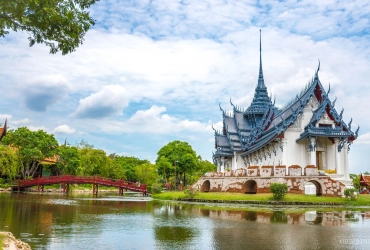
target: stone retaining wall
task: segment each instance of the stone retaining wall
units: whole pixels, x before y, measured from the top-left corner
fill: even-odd
[[[305,185],[308,181],[316,185],[317,195],[330,196],[343,196],[345,187],[345,185],[339,181],[334,180],[327,176],[285,176],[281,177],[279,176],[263,177],[257,176],[219,177],[216,175],[212,175],[214,176],[202,177],[193,185],[199,190],[205,192],[225,192],[248,193],[270,193],[270,183],[283,183],[287,184],[289,193],[301,194],[305,194]]]

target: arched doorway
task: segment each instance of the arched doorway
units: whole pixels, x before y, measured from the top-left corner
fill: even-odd
[[[322,195],[322,188],[320,183],[316,181],[312,180],[305,183],[305,194],[310,195],[314,195],[318,196]]]
[[[204,181],[201,187],[201,191],[204,192],[209,192],[210,190],[210,182],[211,181],[207,180],[205,181]]]
[[[253,180],[248,180],[248,181],[244,183],[243,188],[244,193],[249,194],[256,194],[257,192],[257,183]]]

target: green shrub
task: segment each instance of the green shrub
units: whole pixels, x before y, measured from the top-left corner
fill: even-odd
[[[285,184],[277,183],[271,183],[270,186],[270,190],[273,194],[273,197],[275,200],[279,200],[283,198],[288,191],[288,186],[284,183]]]
[[[357,200],[358,196],[358,190],[354,188],[347,188],[344,190],[344,194],[346,198],[350,198],[352,201]]]
[[[0,188],[8,188],[9,186],[8,182],[7,184],[6,181],[4,179],[0,178]]]
[[[151,190],[147,189],[153,193],[151,194],[158,194],[162,192],[162,188],[163,189],[161,184],[157,183],[153,184],[152,183]]]
[[[187,186],[186,188],[185,186],[184,192],[186,196],[186,197],[190,198],[194,198],[198,193],[198,189],[191,186]]]

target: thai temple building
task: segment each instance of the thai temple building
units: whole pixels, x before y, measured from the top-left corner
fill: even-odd
[[[223,127],[221,131],[215,130],[215,144],[216,152],[212,155],[217,167],[218,173],[208,173],[205,178],[200,180],[198,184],[203,185],[202,190],[226,191],[265,192],[269,191],[269,183],[276,182],[286,182],[291,191],[296,190],[296,193],[304,193],[304,187],[308,181],[315,185],[317,194],[330,195],[340,195],[344,187],[353,185],[349,176],[348,154],[351,145],[358,135],[359,127],[354,133],[351,126],[352,120],[347,123],[342,119],[343,109],[339,112],[335,109],[335,100],[329,99],[330,85],[328,91],[324,89],[319,79],[320,61],[314,76],[298,95],[283,108],[279,108],[268,94],[263,75],[262,64],[261,35],[260,36],[260,59],[258,80],[253,100],[247,108],[236,107],[230,100],[232,108],[230,112],[224,111],[220,105],[223,119]],[[326,185],[333,185],[342,187],[333,192],[326,192]],[[228,178],[226,182],[225,177],[239,177],[233,182]],[[208,183],[204,186],[207,177],[214,177]],[[216,181],[215,177],[223,178],[222,182]],[[324,184],[332,181],[337,184]],[[242,181],[240,177],[246,178]],[[324,178],[326,182],[320,181]],[[254,180],[248,184],[249,180]]]

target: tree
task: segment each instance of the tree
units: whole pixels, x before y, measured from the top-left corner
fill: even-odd
[[[18,174],[19,173],[21,164],[17,155],[16,149],[10,148],[9,146],[1,145],[0,143],[0,176],[3,175],[7,176],[11,179],[14,179]]]
[[[207,160],[202,160],[202,159],[199,155],[198,157],[198,168],[189,178],[188,183],[196,183],[194,182],[198,181],[199,177],[205,174],[205,173],[215,171],[217,168],[215,164],[210,162]]]
[[[361,186],[360,185],[360,175],[354,174],[350,174],[350,179],[351,177],[354,188],[357,188],[355,189],[359,190]]]
[[[182,142],[178,140],[174,140],[176,141],[171,142],[164,146],[159,150],[157,154],[158,156],[156,162],[157,165],[162,165],[164,161],[163,157],[170,163],[174,165],[173,172],[170,170],[174,176],[177,181],[176,186],[180,180],[177,176],[182,176],[185,184],[185,180],[186,174],[190,174],[197,169],[198,165],[197,157],[196,153],[192,148],[187,142]],[[163,170],[161,168],[161,173]]]
[[[158,168],[158,173],[161,177],[162,175],[164,180],[167,184],[169,182],[169,178],[174,171],[174,165],[164,156],[162,156],[158,158],[156,164]]]
[[[86,10],[98,0],[10,0],[0,1],[0,37],[3,37],[10,32],[7,30],[20,31],[26,31],[29,35],[29,45],[32,46],[36,43],[43,43],[50,48],[50,53],[54,54],[61,50],[63,55],[74,51],[84,41],[84,37],[89,28],[95,24],[95,21],[91,18]]]
[[[87,140],[81,139],[81,141],[77,143],[76,142],[76,147],[79,149],[87,148],[89,149],[93,149],[94,147],[94,145],[90,144]]]
[[[157,170],[157,166],[150,163],[151,162],[146,162],[146,163],[139,165],[135,167],[135,171],[137,178],[137,179],[140,183],[144,183],[150,185],[155,184],[158,178]]]
[[[65,174],[76,175],[80,166],[81,161],[81,157],[76,147],[63,145],[58,147],[57,153],[58,157],[56,164],[57,167],[61,172]]]
[[[117,179],[120,178],[131,181],[137,181],[138,179],[137,177],[135,167],[147,163],[151,163],[147,160],[141,160],[135,157],[121,156],[115,156],[113,160],[114,165],[115,163],[115,168],[114,170],[117,174]]]
[[[207,160],[202,160],[200,157],[199,162],[199,169],[200,174],[206,174],[204,173],[215,171],[217,168],[215,164],[210,162]]]
[[[4,137],[2,141],[6,144],[11,146],[16,149],[17,155],[21,163],[22,167],[22,174],[23,178],[32,177],[39,166],[39,162],[49,157],[53,157],[55,154],[58,146],[58,142],[56,140],[53,135],[48,134],[42,130],[34,131],[30,131],[27,127],[22,127],[15,130],[11,130],[7,132],[7,136]]]
[[[81,157],[81,163],[79,168],[78,173],[85,176],[99,175],[106,176],[110,167],[111,163],[111,158],[107,157],[105,151],[98,149],[84,148],[79,150],[79,153]]]

